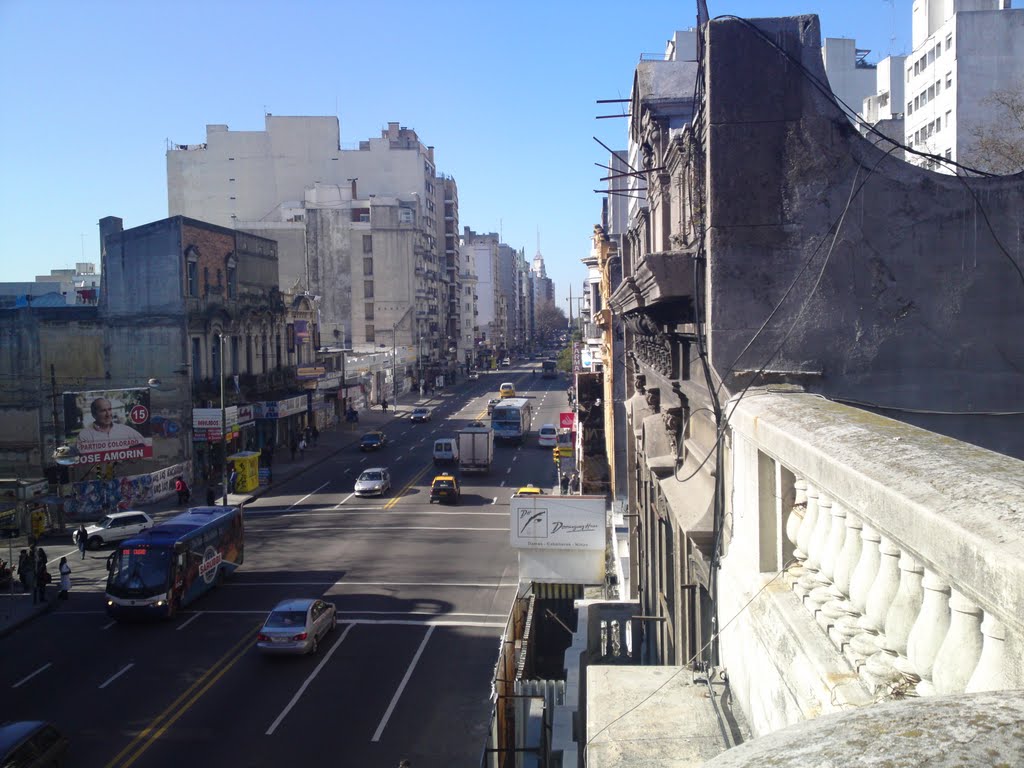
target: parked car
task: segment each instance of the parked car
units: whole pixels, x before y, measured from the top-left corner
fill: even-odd
[[[365,496],[376,495],[383,496],[391,491],[391,482],[389,469],[381,467],[367,469],[362,472],[357,479],[354,486],[354,492],[356,496]]]
[[[297,654],[312,654],[316,652],[322,639],[337,626],[336,608],[333,603],[318,599],[300,598],[281,601],[273,609],[268,616],[258,634],[256,645],[259,650],[270,653]]]
[[[460,492],[458,480],[452,475],[437,475],[433,480],[430,493],[430,504],[435,501],[455,504],[459,504]]]
[[[557,444],[558,434],[558,430],[554,424],[549,423],[541,426],[538,432],[538,445],[541,447],[554,448]]]
[[[58,766],[63,765],[68,748],[68,738],[49,722],[31,720],[33,721],[11,721],[0,724],[0,765],[28,768]]]
[[[431,412],[429,408],[423,407],[415,407],[411,413],[410,421],[415,422],[426,422],[431,420]]]
[[[361,451],[369,451],[376,450],[383,447],[387,444],[387,437],[382,431],[376,430],[365,433],[361,438],[359,446]]]
[[[487,407],[487,414],[491,415],[493,411],[495,406],[500,403],[500,399],[496,398],[491,398],[493,399],[488,400]]]
[[[118,542],[136,535],[154,526],[154,520],[150,515],[142,511],[133,510],[108,514],[96,523],[86,527],[86,547],[90,549],[96,549],[106,544]],[[77,546],[80,532],[76,529],[72,535],[73,541]]]

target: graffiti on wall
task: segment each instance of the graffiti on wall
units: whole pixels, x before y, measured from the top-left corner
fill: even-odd
[[[72,522],[79,522],[95,520],[108,513],[152,504],[170,496],[174,493],[174,480],[182,475],[191,486],[190,464],[181,463],[150,473],[105,480],[91,480],[72,484],[73,497],[64,501],[65,520]]]

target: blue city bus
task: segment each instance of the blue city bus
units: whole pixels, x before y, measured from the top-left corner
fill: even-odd
[[[107,613],[114,618],[171,617],[180,609],[194,601],[242,564],[244,533],[242,507],[215,507],[192,508],[119,544],[108,560],[106,595]]]
[[[532,415],[532,407],[530,401],[525,398],[506,398],[494,406],[491,417],[491,425],[495,439],[521,442],[531,429]]]

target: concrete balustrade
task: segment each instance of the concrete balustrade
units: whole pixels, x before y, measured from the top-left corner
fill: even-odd
[[[759,393],[729,407],[734,450],[741,446],[746,455],[769,457],[777,469],[761,474],[777,483],[770,493],[758,493],[757,461],[749,458],[732,464],[733,514],[748,527],[766,516],[744,506],[766,497],[777,511],[778,521],[763,532],[777,552],[791,544],[796,562],[787,572],[792,604],[771,590],[760,598],[774,603],[758,624],[736,621],[738,634],[760,625],[763,634],[750,637],[750,645],[735,637],[724,648],[745,648],[765,644],[764,629],[774,609],[785,628],[772,642],[785,642],[788,664],[771,667],[772,649],[765,647],[761,666],[749,659],[744,662],[747,704],[756,709],[775,697],[795,697],[791,712],[811,713],[812,686],[805,683],[803,694],[793,694],[788,680],[793,666],[837,670],[845,660],[867,691],[878,695],[916,684],[920,694],[997,690],[1024,686],[1024,660],[1020,659],[1024,633],[1024,519],[1015,511],[1024,508],[1023,462],[879,416],[803,394]],[[722,581],[740,589],[737,594],[754,595],[767,574],[753,572],[751,557],[724,558]],[[736,553],[756,551],[759,532],[736,526],[735,538],[747,542]],[[832,641],[824,646],[810,639],[812,629]],[[821,712],[834,705],[835,689],[829,702],[821,701]],[[843,695],[857,700],[847,680]],[[788,492],[794,500],[790,506],[779,503]],[[787,476],[790,488],[778,487]]]

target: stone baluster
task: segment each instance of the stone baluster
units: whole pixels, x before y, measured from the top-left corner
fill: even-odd
[[[819,502],[819,517],[827,515],[829,519],[825,538],[820,548],[819,567],[813,586],[805,601],[805,605],[813,612],[822,624],[820,612],[824,604],[833,599],[832,586],[836,565],[846,533],[845,520],[846,513],[842,505],[824,494],[820,495]],[[829,624],[826,620],[824,627]]]
[[[794,481],[794,501],[787,517],[785,530],[787,537],[794,547],[793,557],[798,561],[788,569],[787,579],[794,580],[804,573],[802,563],[806,556],[799,548],[799,533],[806,515],[806,504],[807,500],[806,491],[807,484],[804,479],[796,477]]]
[[[861,533],[862,545],[860,558],[854,570],[850,584],[850,607],[852,614],[837,621],[834,631],[842,638],[842,644],[849,657],[855,664],[858,660],[857,654],[850,654],[847,645],[852,638],[863,631],[856,621],[866,613],[868,594],[877,574],[880,562],[879,544],[881,539],[880,534],[871,526],[864,524]]]
[[[881,650],[881,634],[884,629],[888,612],[898,591],[900,583],[899,558],[900,550],[888,537],[880,537],[878,571],[869,591],[864,614],[858,619],[857,626],[864,631],[851,639],[850,648],[859,660],[869,659]]]
[[[917,687],[919,693],[930,692],[933,667],[936,655],[944,640],[950,626],[950,611],[949,607],[950,587],[945,581],[927,567],[922,581],[923,599],[921,609],[907,640],[907,659],[898,658],[894,664],[895,668],[912,680],[921,680]]]
[[[800,585],[805,591],[807,597],[813,589],[830,583],[821,573],[822,562],[832,522],[831,510],[832,506],[832,499],[826,493],[819,493],[817,504],[817,520],[809,542],[808,558],[805,564],[808,572],[801,578]],[[813,610],[818,606],[808,606]]]
[[[924,593],[922,582],[924,571],[922,564],[908,552],[901,552],[899,561],[900,577],[899,587],[886,616],[884,633],[876,640],[881,652],[872,656],[866,664],[865,671],[869,680],[874,683],[876,688],[884,685],[893,686],[901,681],[903,674],[896,665],[906,660],[908,638],[921,609]]]
[[[847,638],[834,630],[836,623],[841,619],[855,616],[856,612],[849,601],[850,585],[853,573],[860,559],[862,548],[862,521],[853,511],[847,512],[845,523],[846,531],[842,549],[836,562],[833,573],[833,582],[829,589],[833,598],[824,605],[818,619],[825,627],[832,641],[841,649]]]
[[[1006,637],[1004,624],[987,612],[980,626],[983,637],[981,657],[965,689],[966,693],[1009,689],[1018,687],[1010,677],[1006,662],[1005,641]]]
[[[812,483],[807,483],[806,495],[807,499],[805,514],[798,533],[797,550],[794,554],[802,561],[802,568],[800,577],[793,587],[794,591],[802,598],[807,594],[808,590],[805,585],[803,577],[812,571],[816,572],[818,564],[814,560],[814,568],[811,567],[810,544],[817,525],[818,515],[818,490]]]
[[[951,611],[949,629],[935,658],[932,676],[932,687],[935,694],[960,693],[964,691],[979,661],[982,650],[982,635],[981,630],[982,610],[954,588],[949,603]]]

